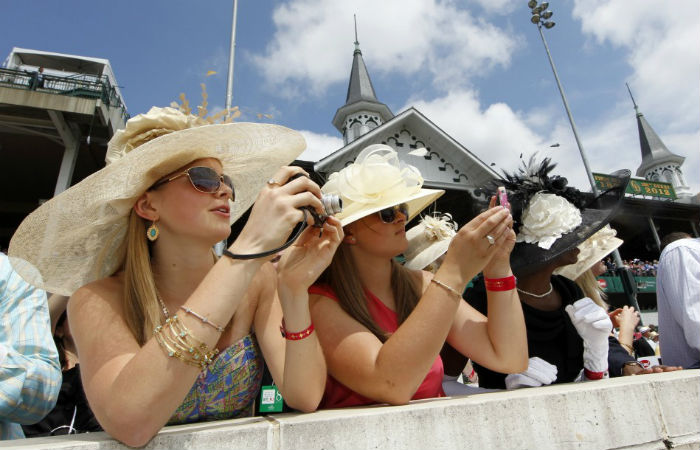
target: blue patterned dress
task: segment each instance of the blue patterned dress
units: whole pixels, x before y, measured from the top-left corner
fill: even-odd
[[[254,335],[251,333],[222,351],[210,366],[200,373],[191,389],[168,423],[171,425],[204,421],[228,419],[252,416],[255,398],[260,390],[263,372],[263,360],[262,355]]]

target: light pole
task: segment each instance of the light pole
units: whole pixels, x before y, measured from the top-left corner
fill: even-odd
[[[555,22],[549,20],[553,15],[552,11],[548,10],[549,2],[543,2],[540,4],[535,0],[529,0],[528,6],[531,10],[531,22],[537,26],[540,35],[550,63],[568,118],[578,147],[593,194],[596,198],[599,194],[582,144],[575,125],[569,106],[547,43],[541,28],[550,29],[555,26]],[[629,304],[639,311],[639,307],[636,297],[636,283],[631,273],[625,269],[618,250],[613,250],[613,257],[623,284],[623,288]],[[641,315],[639,324],[642,324]]]
[[[594,196],[598,195],[597,188],[582,144],[580,139],[561,83],[547,43],[541,28],[551,29],[555,26],[555,22],[549,20],[553,14],[551,10],[547,10],[549,3],[545,2],[538,5],[537,0],[530,0],[528,3],[532,13],[531,20],[537,27],[546,51],[556,82],[577,144]]]

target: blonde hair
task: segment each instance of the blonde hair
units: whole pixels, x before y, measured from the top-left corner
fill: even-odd
[[[123,308],[126,324],[140,345],[144,345],[148,338],[147,330],[152,330],[160,323],[160,311],[157,301],[157,294],[155,282],[151,266],[149,248],[145,236],[147,225],[145,220],[138,216],[132,208],[129,217],[126,240],[126,253],[123,266],[124,276]]]
[[[608,312],[609,306],[606,302],[607,296],[600,286],[591,269],[588,269],[575,280],[578,285],[582,290],[585,296],[590,298],[598,305]]]
[[[320,282],[329,285],[336,295],[343,310],[367,328],[384,343],[390,335],[376,324],[368,309],[367,300],[352,254],[346,244],[341,244],[337,250],[330,265],[319,278]],[[394,297],[398,324],[403,323],[416,306],[420,297],[418,287],[415,283],[410,271],[392,259],[391,264],[391,286]]]

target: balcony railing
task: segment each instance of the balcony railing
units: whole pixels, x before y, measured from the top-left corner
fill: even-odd
[[[64,77],[46,74],[42,74],[41,80],[38,76],[38,72],[31,72],[19,70],[0,68],[0,86],[29,90],[34,90],[54,94],[101,100],[106,106],[118,108],[126,121],[129,117],[127,111],[115,87],[111,84],[106,76],[100,77],[82,74]]]

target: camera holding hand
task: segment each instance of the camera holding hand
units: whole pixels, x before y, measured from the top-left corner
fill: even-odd
[[[286,243],[279,247],[271,250],[252,254],[235,254],[227,250],[223,250],[223,254],[233,259],[239,259],[246,260],[266,257],[274,255],[287,248],[293,244],[307,227],[307,213],[313,217],[314,222],[312,226],[316,228],[322,228],[328,216],[342,212],[342,200],[338,195],[332,194],[323,194],[321,200],[324,211],[320,215],[312,206],[304,206],[300,208],[304,213],[304,219],[296,228],[296,230]],[[287,183],[305,175],[301,173],[296,173],[287,180]]]
[[[323,194],[321,200],[324,210],[324,214],[318,214],[315,209],[309,206],[300,208],[309,212],[312,216],[314,220],[313,227],[322,228],[327,216],[336,214],[342,212],[342,200],[337,194]],[[300,173],[297,173],[289,178],[288,183],[304,175]]]

